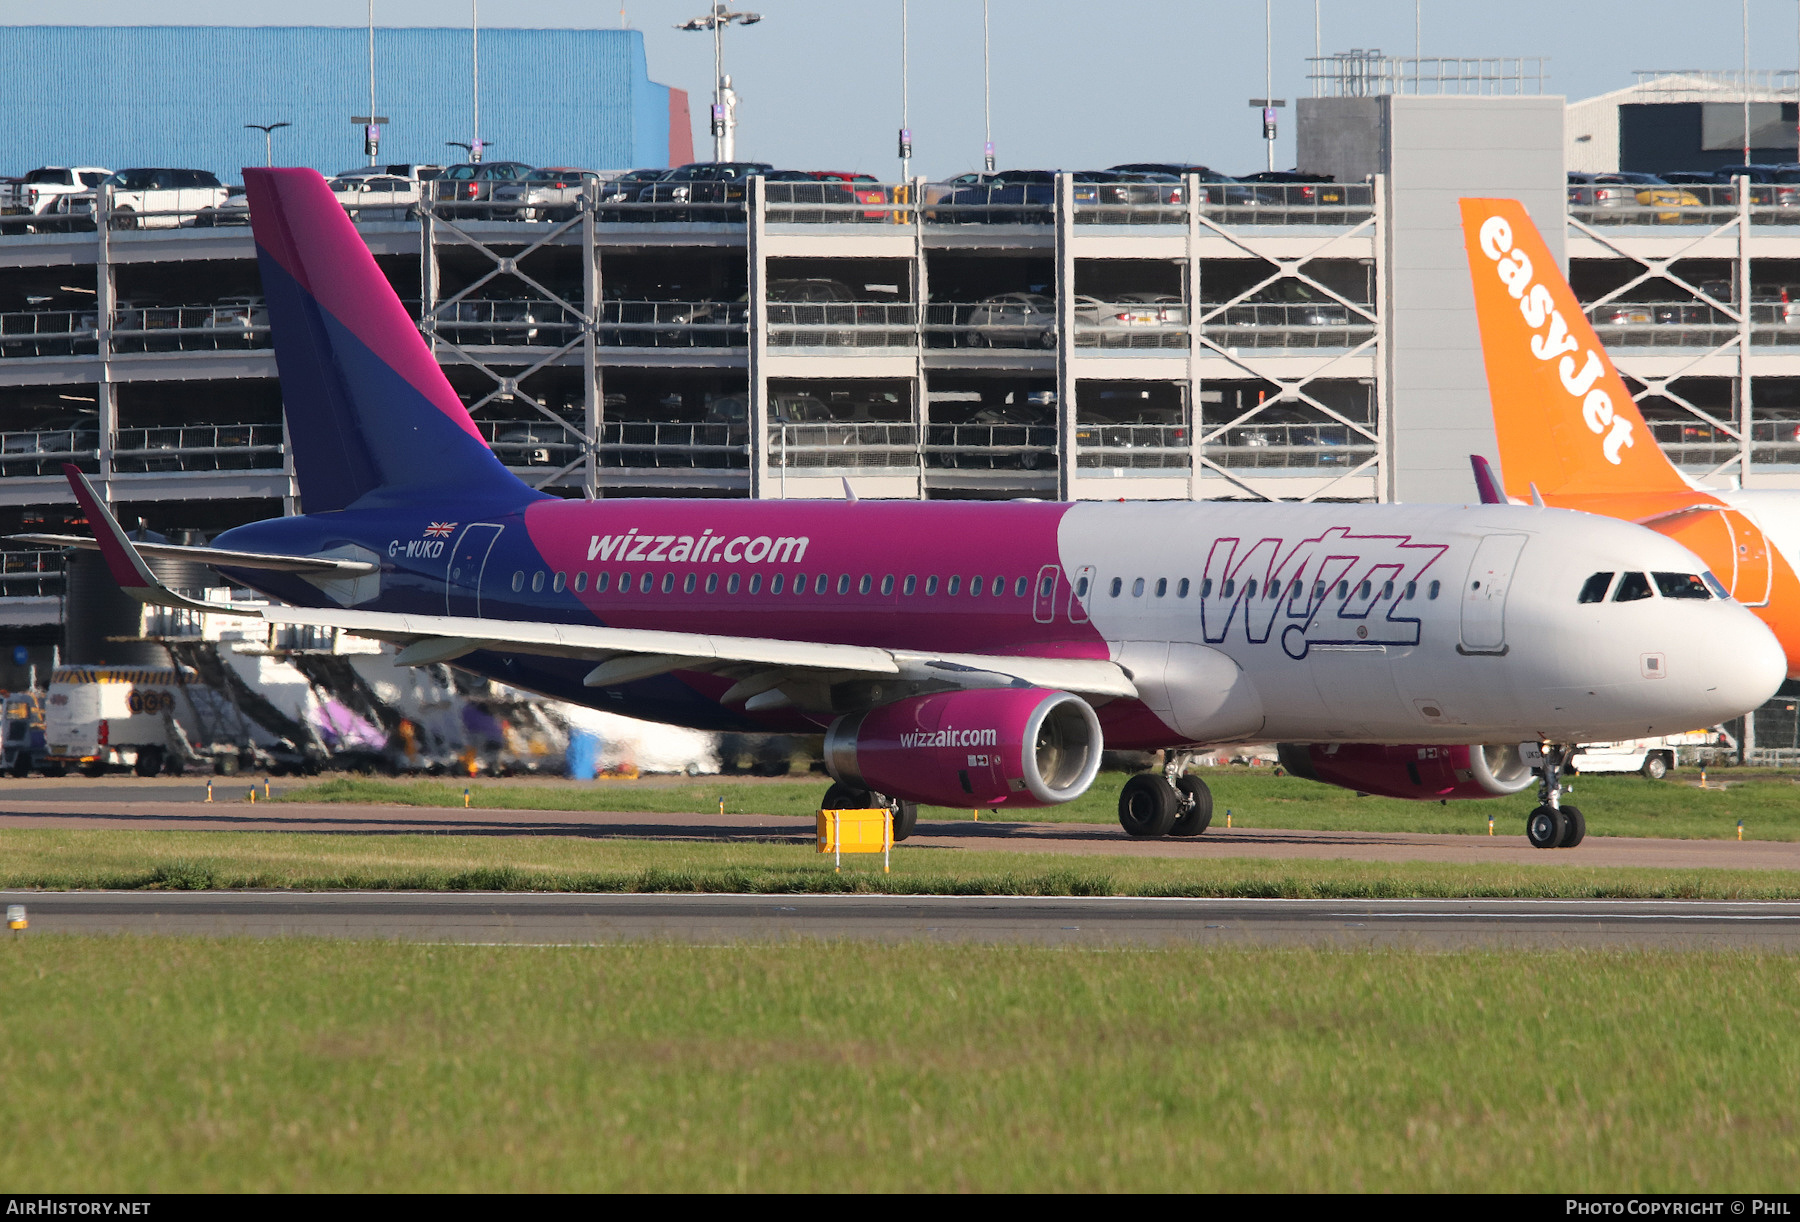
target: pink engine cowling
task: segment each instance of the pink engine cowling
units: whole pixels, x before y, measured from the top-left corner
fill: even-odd
[[[1484,745],[1278,744],[1279,762],[1293,775],[1370,794],[1413,800],[1483,799],[1517,794],[1533,783],[1535,773],[1522,761],[1516,744]]]
[[[991,688],[949,692],[913,697],[836,719],[825,735],[826,766],[835,780],[908,801],[954,807],[1034,807],[1068,802],[1084,793],[1097,774],[1102,752],[1102,731],[1088,703],[1068,693],[1037,688]]]

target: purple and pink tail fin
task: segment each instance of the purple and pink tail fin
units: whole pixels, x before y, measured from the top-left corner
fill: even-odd
[[[1487,459],[1480,455],[1470,455],[1470,460],[1479,497],[1481,504],[1506,504],[1507,500],[1500,483]]]
[[[303,509],[310,513],[340,509],[367,498],[379,504],[452,491],[460,496],[528,501],[541,498],[504,468],[484,440],[341,205],[313,169],[246,169],[245,183]]]

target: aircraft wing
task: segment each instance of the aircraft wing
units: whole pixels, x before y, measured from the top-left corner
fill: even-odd
[[[187,560],[210,566],[348,577],[371,573],[377,570],[376,564],[362,561],[313,557],[298,557],[206,547],[134,541],[133,546],[140,555],[157,558]],[[17,534],[8,536],[8,540],[48,546],[89,550],[103,550],[99,539],[81,536],[54,534]]]
[[[796,691],[857,677],[890,677],[909,682],[941,682],[960,687],[1047,686],[1093,696],[1137,696],[1136,688],[1123,668],[1105,659],[1066,659],[910,651],[837,643],[361,610],[199,602],[170,590],[156,577],[77,467],[65,465],[64,472],[96,532],[95,542],[125,593],[145,603],[257,617],[275,623],[326,626],[402,645],[396,660],[409,666],[445,662],[479,650],[594,660],[586,685],[606,688],[678,670],[720,673],[735,680],[722,702],[743,702],[750,711],[794,704]]]

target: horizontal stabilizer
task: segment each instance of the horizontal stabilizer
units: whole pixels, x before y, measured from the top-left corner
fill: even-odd
[[[196,546],[134,541],[133,546],[140,556],[176,560],[187,560],[217,568],[233,568],[337,576],[357,576],[375,572],[379,566],[368,562],[327,558],[298,557]],[[96,550],[104,550],[98,538],[55,534],[18,534],[7,536],[8,540],[45,546]]]

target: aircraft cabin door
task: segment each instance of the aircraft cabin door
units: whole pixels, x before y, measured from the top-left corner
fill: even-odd
[[[1763,531],[1742,512],[1728,509],[1722,515],[1730,530],[1734,564],[1731,592],[1735,600],[1746,606],[1766,606],[1770,600],[1773,572],[1770,556],[1770,545]]]
[[[466,527],[451,549],[446,569],[446,614],[450,616],[477,617],[481,615],[481,581],[489,555],[504,527],[496,524],[476,523]]]
[[[1519,534],[1493,534],[1481,539],[1464,584],[1461,608],[1461,638],[1458,651],[1465,654],[1503,654],[1507,652],[1504,619],[1505,602],[1517,562],[1527,537]]]

